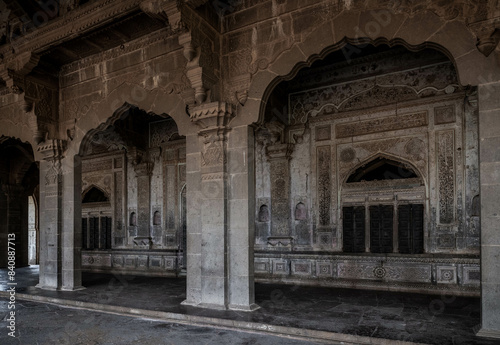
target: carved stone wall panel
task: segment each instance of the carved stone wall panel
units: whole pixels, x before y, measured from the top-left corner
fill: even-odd
[[[434,108],[434,124],[437,125],[450,123],[454,123],[456,121],[455,108],[453,105],[445,105],[447,106],[443,106]]]
[[[391,131],[418,127],[427,126],[428,122],[427,113],[422,111],[421,113],[401,115],[361,121],[352,123],[340,124],[336,125],[336,138],[343,138],[381,132]]]
[[[439,224],[450,224],[454,222],[455,218],[455,157],[454,130],[448,130],[446,131],[441,131],[436,133],[436,152],[437,158],[438,200],[438,206]]]
[[[279,236],[288,235],[290,230],[290,226],[289,222],[290,218],[290,208],[289,199],[290,187],[289,166],[288,159],[285,158],[281,159],[275,159],[271,160],[271,231],[273,236]]]
[[[386,76],[373,77],[347,83],[345,82],[293,93],[289,95],[290,120],[292,124],[306,123],[310,117],[339,113],[337,112],[372,108],[394,103],[420,99],[423,96],[428,96],[454,93],[459,88],[455,71],[452,63],[445,63],[441,65],[424,67],[417,73],[408,73],[404,71]],[[429,85],[428,80],[434,80],[434,85]]]
[[[115,224],[113,237],[126,237],[124,232],[125,228],[123,210],[123,172],[116,172],[114,178],[115,193],[114,206],[114,224]]]
[[[339,182],[344,181],[349,173],[354,169],[362,162],[366,161],[378,154],[386,154],[391,157],[401,157],[417,167],[420,174],[425,178],[427,177],[428,166],[428,140],[426,135],[421,135],[417,137],[401,137],[378,140],[372,140],[360,142],[356,142],[349,144],[341,144],[337,146],[337,150],[339,158],[338,162]],[[386,136],[392,135],[388,132]]]
[[[332,171],[331,164],[331,146],[323,146],[317,148],[317,167],[316,169],[318,178],[317,181],[318,210],[319,222],[319,226],[329,226],[331,221],[330,209],[331,201],[331,186],[332,188],[331,175]]]

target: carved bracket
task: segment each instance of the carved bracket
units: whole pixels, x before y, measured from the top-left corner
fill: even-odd
[[[195,93],[195,100],[198,105],[207,101],[208,96],[208,92],[207,92],[216,81],[210,73],[206,73],[211,69],[206,69],[200,64],[200,60],[202,53],[202,48],[194,44],[193,37],[191,32],[187,32],[179,36],[179,44],[184,47],[183,54],[187,61],[186,68],[186,75]],[[203,54],[211,54],[208,51]]]
[[[170,28],[174,32],[181,32],[185,29],[185,25],[182,20],[181,7],[179,1],[167,0],[145,0],[139,4],[142,11],[152,18],[165,22]]]
[[[475,33],[478,41],[476,45],[478,49],[481,53],[487,57],[495,50],[498,45],[500,41],[500,18],[494,18],[492,19],[475,23],[469,25],[470,29]]]

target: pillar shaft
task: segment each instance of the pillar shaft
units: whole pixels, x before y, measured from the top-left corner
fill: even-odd
[[[479,86],[479,136],[480,154],[479,158],[480,170],[481,227],[481,324],[482,328],[477,335],[482,336],[500,338],[500,259],[500,230],[500,177],[500,83],[493,83]]]
[[[40,275],[38,287],[43,289],[56,290],[67,290],[71,291],[81,289],[81,165],[80,157],[76,156],[62,158],[62,146],[60,142],[55,141],[39,148],[46,158],[40,162]]]
[[[257,308],[254,301],[253,252],[254,169],[253,164],[253,130],[246,126],[230,129],[226,125],[232,114],[232,109],[226,104],[216,102],[204,105],[192,111],[191,118],[203,128],[198,137],[187,136],[187,198],[188,211],[187,248],[187,300],[183,303],[214,309],[234,309],[251,311]]]

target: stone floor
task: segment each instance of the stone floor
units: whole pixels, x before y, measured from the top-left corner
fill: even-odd
[[[154,345],[172,345],[193,344],[216,345],[251,345],[312,345],[311,342],[301,341],[289,338],[253,333],[235,331],[210,327],[199,327],[182,324],[157,321],[89,311],[27,301],[19,301],[16,308],[18,321],[17,328],[19,332],[15,338],[9,337],[6,330],[6,321],[0,321],[0,344],[5,345],[36,345],[54,345],[58,344],[79,345]],[[5,310],[7,302],[0,300],[0,310]]]
[[[128,310],[132,313],[140,313],[137,309],[158,312],[174,313],[181,316],[183,322],[202,320],[216,320],[214,324],[227,325],[229,321],[236,327],[250,323],[266,325],[267,329],[283,327],[283,333],[287,334],[286,328],[331,332],[338,334],[369,337],[383,344],[382,339],[400,340],[410,342],[441,345],[499,345],[500,341],[477,338],[474,334],[479,328],[480,318],[480,302],[478,298],[421,295],[417,294],[281,285],[256,284],[256,303],[262,307],[254,312],[216,311],[180,305],[185,298],[185,279],[141,277],[135,276],[114,276],[107,274],[96,274],[84,273],[83,278],[85,290],[73,292],[51,291],[43,291],[32,287],[38,282],[38,271],[36,266],[16,270],[17,293],[24,294],[44,300],[64,300],[63,304],[80,306],[84,303],[92,303],[92,309],[101,306],[116,306],[115,310]],[[0,270],[0,290],[6,290],[7,270]]]

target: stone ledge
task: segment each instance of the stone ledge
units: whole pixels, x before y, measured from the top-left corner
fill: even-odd
[[[496,339],[500,339],[500,331],[496,330],[490,330],[482,328],[476,334],[476,336],[480,337]]]

